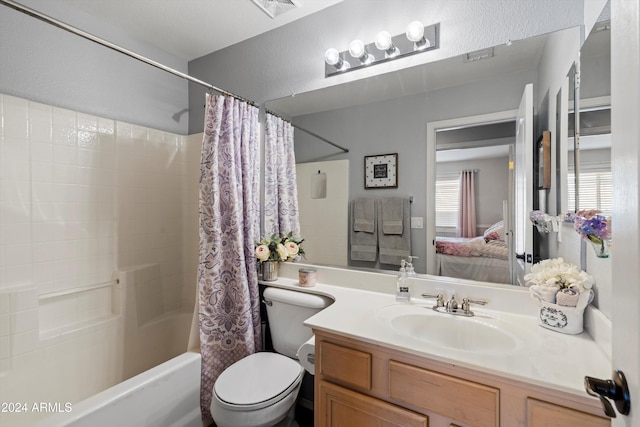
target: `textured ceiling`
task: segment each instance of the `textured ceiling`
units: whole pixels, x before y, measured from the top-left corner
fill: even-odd
[[[272,19],[250,0],[68,0],[61,0],[67,5],[81,10],[122,30],[131,36],[181,58],[191,60],[240,42],[338,3],[343,0],[297,0],[298,7]]]

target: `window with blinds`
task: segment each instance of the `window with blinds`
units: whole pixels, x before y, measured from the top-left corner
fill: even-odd
[[[459,174],[453,174],[441,175],[436,177],[436,219],[436,227],[457,227],[457,220],[459,201]]]
[[[579,190],[580,196],[580,209],[597,209],[606,212],[612,212],[612,175],[611,171],[604,168],[591,167],[580,170],[580,186]],[[571,171],[568,175],[568,208],[571,212],[575,210],[575,174]]]

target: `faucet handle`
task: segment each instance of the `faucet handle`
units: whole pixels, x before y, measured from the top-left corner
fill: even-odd
[[[472,313],[470,309],[470,305],[471,303],[481,305],[485,305],[487,304],[487,300],[473,300],[469,298],[463,298],[462,305],[462,307],[461,307],[465,314],[468,314]]]
[[[443,307],[444,305],[444,295],[440,293],[441,294],[430,294],[424,293],[420,295],[424,298],[435,298],[436,300],[436,306],[434,307]]]

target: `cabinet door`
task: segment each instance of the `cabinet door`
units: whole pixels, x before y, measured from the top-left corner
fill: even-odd
[[[530,398],[527,401],[527,427],[610,427],[611,423],[609,419],[597,416],[565,407]]]
[[[466,425],[477,427],[496,427],[500,426],[499,419],[500,391],[496,388],[454,377],[437,372],[391,360],[389,364],[389,397],[400,404],[406,404],[419,410],[438,414]]]
[[[413,412],[382,401],[324,381],[320,381],[319,388],[318,404],[316,408],[316,426],[349,427],[359,426],[376,427],[390,427],[394,426],[417,427],[428,427],[428,417]]]

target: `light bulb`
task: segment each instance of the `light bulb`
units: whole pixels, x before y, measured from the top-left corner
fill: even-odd
[[[388,49],[393,45],[392,40],[392,38],[389,32],[385,31],[380,31],[376,36],[375,43],[376,47],[380,50],[386,51]]]
[[[414,42],[414,50],[422,50],[431,46],[429,40],[424,37],[424,26],[422,22],[418,21],[413,21],[408,25],[406,33],[408,40]]]
[[[352,41],[349,45],[349,52],[352,57],[357,58],[361,58],[364,54],[365,56],[365,46],[364,44],[361,40],[357,39]]]
[[[350,68],[350,64],[346,61],[341,58],[339,52],[333,48],[329,48],[325,53],[325,62],[329,65],[335,67],[339,71],[344,71]]]
[[[393,43],[392,37],[389,32],[385,31],[380,31],[376,36],[375,44],[378,49],[385,52],[385,57],[388,58],[394,57],[398,55],[399,51]]]
[[[366,47],[362,41],[358,39],[351,41],[349,48],[349,52],[351,56],[358,59],[362,65],[368,65],[374,61],[374,56],[368,53]]]
[[[406,32],[407,39],[413,42],[419,42],[423,38],[424,34],[424,26],[422,22],[418,21],[412,21],[408,26]]]
[[[334,66],[340,62],[340,58],[339,53],[335,48],[329,48],[325,53],[325,62],[330,65]]]

